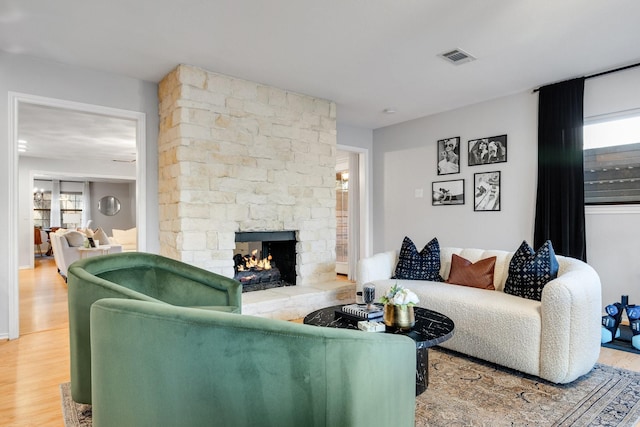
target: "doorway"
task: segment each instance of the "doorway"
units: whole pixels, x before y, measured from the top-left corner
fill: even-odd
[[[349,271],[349,262],[348,258],[349,250],[349,182],[349,152],[339,150],[337,154],[336,169],[336,186],[335,190],[336,194],[336,273],[342,275],[348,275]]]
[[[358,260],[369,253],[369,227],[368,206],[369,200],[368,193],[369,189],[367,177],[367,150],[341,146],[337,151],[336,167],[336,273],[340,275],[346,275],[349,280],[356,280],[356,269]]]
[[[12,232],[9,241],[15,246],[8,261],[11,274],[15,279],[9,287],[9,339],[18,338],[20,333],[19,320],[19,305],[20,299],[18,273],[21,263],[20,251],[27,251],[33,261],[33,245],[20,243],[33,241],[33,216],[31,207],[31,195],[32,181],[24,177],[25,173],[33,177],[33,171],[23,172],[18,166],[18,142],[20,138],[20,107],[35,105],[55,110],[90,114],[98,118],[112,118],[133,121],[135,125],[135,215],[138,238],[138,250],[144,251],[146,247],[146,206],[140,195],[146,194],[146,169],[145,165],[146,151],[146,121],[144,113],[44,97],[9,92],[9,138],[13,169],[10,174],[10,200],[13,211],[10,220]],[[44,164],[37,172],[51,173]],[[100,168],[95,168],[97,177],[106,174],[100,172]],[[97,149],[94,145],[89,149]],[[76,154],[69,151],[69,155]],[[29,212],[26,217],[24,212]],[[28,198],[23,194],[29,194]]]

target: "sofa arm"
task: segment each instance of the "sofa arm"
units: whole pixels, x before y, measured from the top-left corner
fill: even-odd
[[[363,284],[377,280],[385,280],[389,279],[393,276],[397,262],[397,251],[388,251],[386,252],[378,253],[370,257],[363,258],[358,261],[356,274],[357,290],[361,290]]]
[[[540,376],[556,383],[568,383],[591,370],[599,357],[601,328],[601,285],[599,276],[593,268],[580,260],[559,256],[560,270],[558,277],[545,285],[542,292],[541,309],[541,320],[542,324],[540,358]]]

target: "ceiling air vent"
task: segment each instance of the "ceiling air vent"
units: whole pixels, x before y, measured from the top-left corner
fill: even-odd
[[[476,59],[476,58],[460,49],[456,49],[437,55],[440,57],[453,64],[458,65],[465,63],[470,62]]]

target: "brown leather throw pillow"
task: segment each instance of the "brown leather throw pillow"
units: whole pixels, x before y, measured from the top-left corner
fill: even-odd
[[[452,284],[473,287],[490,290],[496,289],[493,284],[494,270],[496,260],[495,256],[477,261],[475,264],[466,259],[453,253],[452,257],[450,273],[446,282]]]

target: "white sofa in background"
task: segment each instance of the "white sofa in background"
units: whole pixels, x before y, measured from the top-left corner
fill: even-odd
[[[568,383],[589,372],[599,358],[601,331],[601,283],[598,275],[592,267],[577,259],[558,256],[559,270],[557,278],[547,283],[543,289],[541,302],[503,293],[513,252],[493,250],[450,248],[444,247],[441,251],[441,264],[440,275],[446,280],[449,274],[452,254],[456,254],[472,262],[495,256],[494,284],[495,290],[490,290],[431,281],[392,279],[398,259],[398,251],[383,252],[359,261],[357,272],[357,287],[360,291],[363,284],[371,282],[375,285],[377,299],[396,283],[414,291],[420,299],[419,306],[445,314],[455,322],[454,336],[440,346],[542,378],[555,383]]]
[[[82,252],[78,249],[84,247],[84,240],[86,236],[81,232],[73,230],[60,229],[54,233],[50,233],[50,238],[53,250],[54,259],[58,270],[61,275],[66,278],[68,268],[72,263],[81,258]],[[108,253],[115,253],[122,252],[122,246],[118,245],[105,244],[101,242],[100,246],[110,246]],[[100,251],[89,251],[84,254],[86,257],[104,254]]]
[[[111,241],[122,246],[123,251],[137,251],[137,227],[132,228],[127,230],[112,229],[112,236]]]

